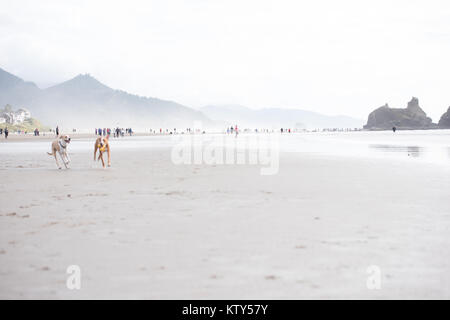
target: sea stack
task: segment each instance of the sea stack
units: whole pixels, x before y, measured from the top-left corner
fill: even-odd
[[[371,130],[389,130],[395,127],[398,129],[428,129],[437,128],[436,124],[433,124],[431,118],[427,117],[426,113],[420,108],[418,98],[414,97],[408,103],[406,108],[390,108],[388,104],[378,108],[369,114],[367,123],[364,127],[364,129]]]
[[[442,129],[450,129],[450,106],[447,111],[441,117],[438,124],[438,127]]]

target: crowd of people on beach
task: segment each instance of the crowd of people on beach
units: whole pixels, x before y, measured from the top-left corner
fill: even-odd
[[[233,134],[233,132],[236,136],[237,137],[239,130],[238,132],[238,127],[236,124],[235,127],[231,126],[230,128],[227,128],[227,134]]]
[[[237,137],[240,132],[247,133],[274,133],[278,132],[282,134],[287,133],[312,132],[339,132],[360,131],[360,128],[324,128],[311,130],[296,128],[293,129],[289,128],[271,129],[265,128],[259,128],[249,129],[251,128],[238,129],[238,125],[234,125],[226,128],[225,133],[234,135]],[[121,128],[118,127],[114,128],[95,128],[95,136],[112,136],[115,138],[123,137],[126,135],[131,136],[135,133],[132,128]],[[187,128],[180,130],[176,128],[171,129],[165,128],[160,128],[158,129],[149,129],[150,134],[158,135],[187,134],[205,134],[206,130]],[[8,139],[9,131],[6,126],[5,128],[0,128],[0,136],[4,135],[5,139]],[[61,133],[58,125],[54,130],[50,129],[50,132],[54,132],[57,137]],[[33,136],[40,136],[40,131],[37,127],[33,132]],[[16,132],[20,134],[28,134],[26,130]],[[76,128],[71,131],[76,133]],[[392,129],[395,133],[395,128]]]
[[[3,133],[4,135],[6,140],[8,138],[9,132],[8,128],[6,126],[5,129],[1,129],[0,127],[0,137]]]
[[[259,128],[244,128],[242,129],[238,128],[238,125],[234,125],[226,128],[222,133],[231,134],[237,136],[240,132],[245,133],[279,133],[283,134],[307,132],[342,132],[361,131],[361,128],[320,128],[316,129],[294,128],[281,128],[277,129]],[[157,129],[149,129],[150,134],[161,135],[170,134],[168,135],[177,134],[190,134],[194,133],[199,134],[206,133],[206,131],[201,129],[197,129],[187,128],[183,130],[177,130],[177,128],[170,129],[164,128],[166,129],[161,128]]]
[[[0,128],[0,136],[4,135],[5,137],[5,139],[7,139],[9,135],[9,130],[6,126],[3,130],[3,128]],[[37,128],[33,131],[33,135],[35,136],[39,136],[40,134],[40,132],[38,128]],[[26,130],[17,130],[16,133],[21,134],[28,134],[28,131]]]
[[[177,134],[181,134],[200,133],[204,133],[206,132],[200,129],[185,128],[185,130],[177,130],[177,128],[170,129],[166,128],[165,129],[161,128],[157,129],[149,129],[150,134],[157,134],[161,135],[170,134],[168,135]]]
[[[110,136],[112,132],[114,138],[123,137],[126,135],[132,136],[134,132],[132,129],[133,128],[125,128],[127,129],[117,127],[113,129],[109,128],[95,128],[95,135],[102,136]]]

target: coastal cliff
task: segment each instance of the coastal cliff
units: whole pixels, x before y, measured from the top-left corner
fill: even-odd
[[[438,124],[439,128],[444,129],[450,129],[450,107],[449,107],[446,113],[443,114],[440,119]]]

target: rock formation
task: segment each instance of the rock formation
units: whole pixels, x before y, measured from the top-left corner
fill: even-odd
[[[438,124],[439,128],[446,129],[450,129],[450,107],[449,107],[446,113],[443,114],[440,119]]]
[[[370,130],[387,130],[395,127],[398,129],[430,129],[435,128],[438,126],[432,123],[431,118],[427,117],[425,112],[420,108],[418,98],[413,97],[405,109],[399,108],[390,108],[387,104],[375,110],[369,114],[368,121],[364,128]]]

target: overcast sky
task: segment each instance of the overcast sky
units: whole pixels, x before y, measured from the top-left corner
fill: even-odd
[[[89,73],[108,86],[137,94],[172,100],[194,107],[210,104],[241,104],[252,108],[273,107],[300,108],[328,114],[345,114],[363,118],[374,108],[387,102],[393,107],[404,107],[413,95],[419,97],[421,105],[435,122],[450,104],[450,0],[395,0],[263,1],[232,0],[88,1],[0,0],[0,67],[42,87],[67,80],[81,73]]]

